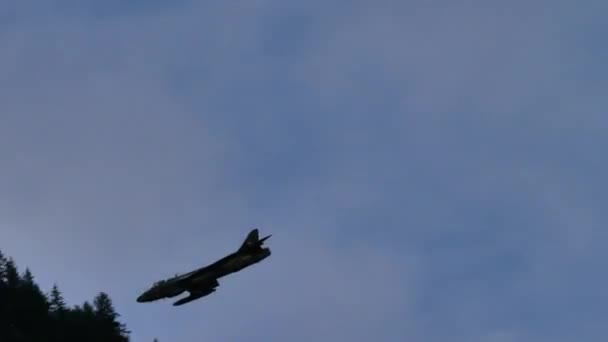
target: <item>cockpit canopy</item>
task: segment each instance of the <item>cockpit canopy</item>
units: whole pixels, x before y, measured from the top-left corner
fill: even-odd
[[[166,280],[162,280],[155,282],[152,287],[157,287],[161,285],[166,283],[168,281]]]
[[[171,280],[175,279],[179,276],[176,273],[174,277],[170,279],[166,279],[155,282],[152,287],[154,288],[162,285],[165,284]]]

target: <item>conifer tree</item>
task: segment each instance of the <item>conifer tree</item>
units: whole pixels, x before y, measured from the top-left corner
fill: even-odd
[[[47,297],[40,289],[31,271],[27,267],[23,274],[19,274],[17,266],[13,259],[7,258],[0,251],[0,342],[79,342],[83,341],[98,342],[129,342],[129,337],[124,325],[118,321],[119,314],[115,311],[110,296],[103,292],[95,298],[93,303],[86,301],[80,306],[68,307],[56,283]]]
[[[91,319],[93,319],[96,315],[94,307],[93,307],[89,301],[86,301],[82,304],[81,311],[84,317]]]
[[[52,288],[48,296],[49,298],[49,311],[54,314],[63,314],[66,310],[66,304],[62,294],[58,287],[56,283],[55,283]]]
[[[33,276],[29,268],[26,268],[21,278],[19,286],[24,296],[27,296],[30,302],[34,303],[39,306],[41,310],[44,309],[45,313],[48,311],[48,305],[47,298],[38,285],[35,281]]]
[[[6,283],[9,288],[13,288],[14,289],[18,287],[20,281],[20,277],[18,271],[17,266],[13,259],[9,257],[6,261],[5,263]]]
[[[5,283],[6,285],[6,266],[7,260],[3,254],[1,250],[0,253],[0,286],[3,286]]]
[[[122,324],[117,320],[120,315],[116,312],[111,299],[107,293],[101,291],[94,299],[93,304],[96,316],[103,329],[108,331],[115,337],[114,341],[127,341],[120,338],[126,336],[128,332],[126,330],[124,324]]]
[[[7,260],[2,252],[0,250],[0,341],[4,341],[9,339],[11,332],[11,328],[9,324],[9,319],[7,316],[9,312],[8,300],[9,298],[7,286],[6,271],[6,264]]]
[[[3,262],[4,279],[1,293],[0,304],[0,324],[1,322],[0,328],[6,329],[5,332],[6,338],[10,338],[18,333],[17,322],[18,320],[15,314],[17,310],[18,306],[17,290],[20,280],[16,264],[13,259],[9,257]]]
[[[59,342],[69,340],[67,331],[68,327],[66,320],[68,311],[64,298],[56,283],[55,282],[49,294],[47,295],[49,304],[49,314],[52,324],[50,331],[53,337],[52,342]]]
[[[23,285],[32,286],[34,285],[34,278],[29,268],[26,268],[24,272],[21,277]]]
[[[111,321],[117,319],[118,315],[115,310],[111,299],[105,292],[101,292],[95,297],[93,302],[94,306],[95,314],[102,319],[106,319]]]
[[[15,325],[30,338],[37,341],[46,341],[45,336],[49,334],[47,332],[48,322],[48,305],[45,296],[36,283],[30,269],[26,268],[20,279],[18,286],[15,293],[15,302],[13,302],[13,315]]]
[[[44,303],[45,305],[44,307],[45,311],[48,310],[46,297],[36,282],[35,283],[34,277],[28,267],[25,271],[21,277],[21,280],[19,284],[19,287],[23,295],[25,295],[33,301],[37,301],[39,303]]]

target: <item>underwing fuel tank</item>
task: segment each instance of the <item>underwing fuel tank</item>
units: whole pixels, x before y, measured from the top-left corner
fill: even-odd
[[[208,295],[216,291],[216,288],[212,288],[201,292],[196,292],[192,293],[187,297],[181,299],[172,304],[174,305],[172,306],[179,306],[198,299]]]

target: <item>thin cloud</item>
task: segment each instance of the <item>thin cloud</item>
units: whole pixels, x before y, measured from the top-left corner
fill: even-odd
[[[504,6],[458,5],[382,2],[366,4],[244,2],[201,5],[187,2],[165,7],[102,5],[35,7],[33,1],[12,9],[22,14],[0,28],[3,44],[0,59],[0,123],[0,240],[12,242],[2,250],[33,270],[44,287],[58,281],[70,302],[78,303],[102,289],[112,295],[135,340],[272,340],[322,340],[445,341],[573,340],[576,334],[595,341],[606,335],[600,309],[605,302],[600,287],[607,279],[596,271],[603,259],[601,225],[607,220],[601,209],[606,163],[600,159],[604,138],[606,68],[595,58],[603,27],[599,1],[590,5],[510,3]],[[141,305],[134,300],[150,281],[210,262],[237,246],[247,229],[256,226],[272,234],[273,258],[221,282],[219,293],[176,311],[165,303]],[[589,293],[596,301],[584,297],[573,298],[572,293]]]

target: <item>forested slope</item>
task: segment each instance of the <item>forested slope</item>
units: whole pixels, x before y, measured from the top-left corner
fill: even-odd
[[[35,281],[33,276],[29,269],[20,272],[16,263],[12,258],[4,256],[0,250],[0,341],[7,342],[129,342],[129,335],[125,325],[118,320],[119,315],[115,310],[108,294],[101,292],[90,301],[86,301],[80,305],[70,306],[64,301],[61,291],[56,284],[47,294],[43,292]]]

